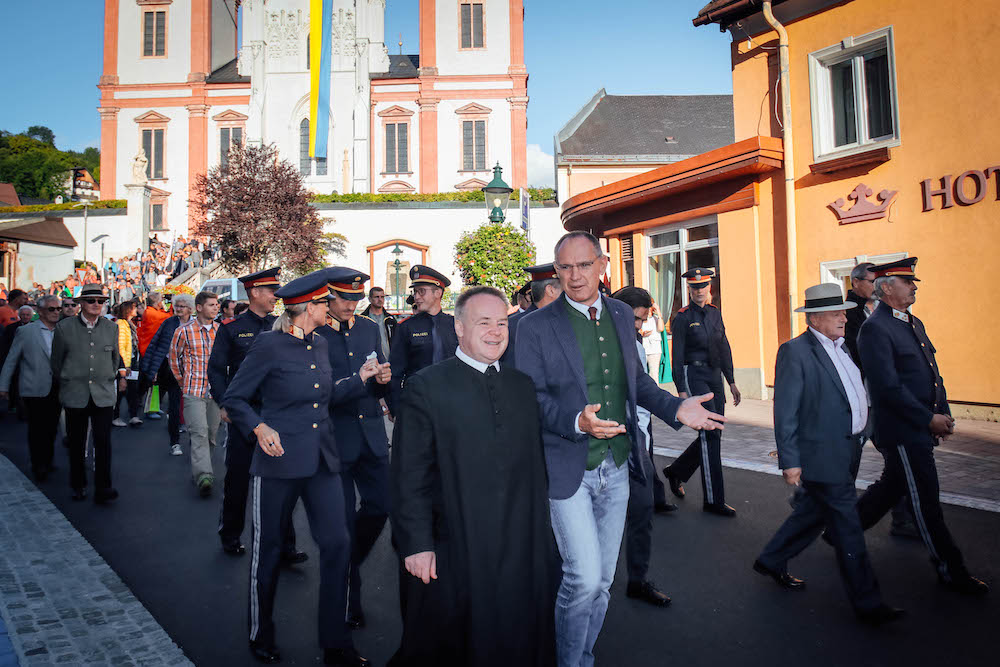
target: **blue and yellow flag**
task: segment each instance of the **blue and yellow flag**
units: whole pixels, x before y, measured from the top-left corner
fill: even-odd
[[[315,158],[326,158],[330,115],[332,0],[310,0],[310,43],[311,51],[308,55],[310,64],[311,85],[310,94],[310,118],[309,155]]]

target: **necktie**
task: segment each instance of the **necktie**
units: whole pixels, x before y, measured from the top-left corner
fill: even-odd
[[[489,366],[488,366],[485,372],[486,376],[491,377],[498,375],[498,372],[495,366],[491,365]]]
[[[597,309],[595,306],[591,306],[588,310],[589,310],[590,320],[593,321],[597,321]]]
[[[438,330],[437,320],[432,317],[432,329],[431,333],[432,339],[432,363],[435,364],[439,362],[443,359],[443,350],[441,336]]]

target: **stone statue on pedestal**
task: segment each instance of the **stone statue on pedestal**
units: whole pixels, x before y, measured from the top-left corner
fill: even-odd
[[[142,147],[140,147],[133,161],[132,170],[132,182],[135,184],[144,185],[148,182],[147,171],[148,160]]]

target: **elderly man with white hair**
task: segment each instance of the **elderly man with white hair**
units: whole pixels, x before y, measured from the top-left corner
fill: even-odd
[[[170,367],[168,357],[171,341],[176,330],[190,321],[195,308],[194,297],[187,294],[176,294],[172,301],[174,315],[165,320],[151,340],[140,363],[140,372],[150,384],[158,384],[162,403],[163,394],[168,394],[168,430],[170,454],[176,456],[182,456],[183,452],[179,442],[181,401],[181,388]]]

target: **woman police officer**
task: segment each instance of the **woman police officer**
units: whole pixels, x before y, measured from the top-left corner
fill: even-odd
[[[366,381],[375,376],[380,383],[389,382],[388,366],[370,360],[355,375],[334,381],[324,339],[313,331],[326,322],[329,294],[325,272],[319,271],[289,282],[275,293],[285,304],[285,311],[275,323],[273,331],[260,334],[225,393],[223,403],[233,424],[257,443],[250,470],[252,476],[253,530],[249,609],[250,649],[256,659],[267,664],[280,661],[272,614],[281,557],[282,542],[297,499],[302,497],[312,535],[320,551],[319,641],[324,650],[325,665],[363,666],[369,663],[356,652],[345,618],[350,550],[339,463],[328,406],[364,395]],[[260,414],[250,405],[256,396],[260,406]]]

